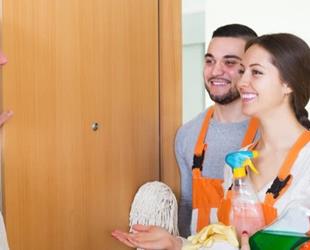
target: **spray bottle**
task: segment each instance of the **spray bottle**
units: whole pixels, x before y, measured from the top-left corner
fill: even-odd
[[[258,172],[255,168],[251,160],[259,155],[257,151],[248,151],[239,151],[230,153],[226,156],[225,161],[232,169],[233,173],[232,197],[231,201],[230,220],[230,224],[236,228],[239,238],[243,232],[247,232],[250,236],[253,234],[264,226],[265,222],[261,204],[257,197],[247,173],[251,169],[254,173],[258,174]]]

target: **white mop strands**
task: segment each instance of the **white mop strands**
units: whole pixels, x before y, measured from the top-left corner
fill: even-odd
[[[171,189],[165,184],[157,181],[148,182],[141,186],[135,196],[133,202],[131,206],[130,216],[129,221],[130,231],[132,231],[132,225],[136,224],[151,225],[159,226],[165,229],[174,236],[178,235],[177,219],[177,215],[178,211],[176,198]]]

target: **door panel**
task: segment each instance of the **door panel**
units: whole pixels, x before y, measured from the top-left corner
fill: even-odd
[[[120,244],[111,238],[110,233],[113,228],[127,228],[130,203],[138,186],[147,181],[159,178],[159,112],[158,31],[158,0],[91,0],[87,1],[75,0],[3,0],[3,49],[9,57],[9,64],[3,69],[3,106],[14,110],[14,116],[4,129],[3,153],[4,181],[4,213],[11,250],[78,250],[123,249]],[[100,126],[96,132],[91,129],[92,122],[97,122]]]

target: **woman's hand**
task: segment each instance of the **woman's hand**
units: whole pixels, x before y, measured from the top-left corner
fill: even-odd
[[[2,127],[2,126],[13,114],[13,112],[11,111],[4,111],[6,112],[2,112],[0,115],[0,127]]]
[[[249,236],[247,232],[245,231],[244,231],[241,236],[241,250],[250,250],[249,241]]]
[[[173,236],[168,232],[164,229],[160,227],[154,226],[134,225],[133,227],[134,233],[129,233],[118,230],[112,231],[112,236],[124,244],[130,247],[157,250],[181,250],[182,246],[182,241],[178,238]]]

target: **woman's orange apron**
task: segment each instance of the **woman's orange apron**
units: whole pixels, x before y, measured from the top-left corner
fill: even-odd
[[[294,162],[303,146],[310,141],[310,131],[304,131],[292,147],[287,155],[285,160],[282,165],[277,176],[273,182],[270,188],[267,190],[264,201],[265,202],[261,203],[265,219],[266,226],[267,225],[274,221],[277,217],[277,210],[274,206],[275,202],[286,192],[290,185],[292,181],[293,177],[290,173]],[[219,221],[229,226],[229,217],[231,206],[232,189],[227,191],[226,197],[222,200],[218,210],[218,215]]]
[[[212,117],[214,110],[213,106],[208,109],[203,123],[201,129],[195,148],[192,170],[192,206],[193,210],[192,215],[191,229],[192,233],[198,232],[205,226],[209,224],[217,221],[217,209],[224,195],[222,184],[223,180],[221,179],[215,179],[203,177],[202,174],[204,156],[208,146],[204,142],[208,129],[209,122]],[[243,147],[253,142],[256,134],[259,122],[256,118],[252,118],[249,123],[248,129],[246,133],[241,146]]]

